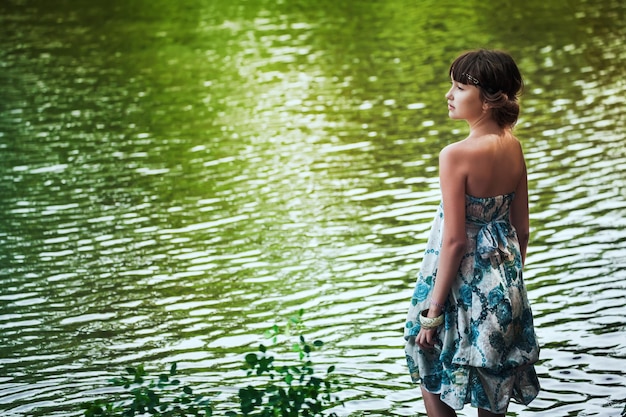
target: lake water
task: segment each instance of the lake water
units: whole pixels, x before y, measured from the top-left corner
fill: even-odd
[[[307,338],[322,338],[326,347],[314,356],[315,363],[335,366],[344,383],[340,416],[424,416],[418,387],[411,385],[404,360],[402,327],[431,220],[439,201],[436,158],[440,149],[468,132],[464,123],[447,120],[448,63],[462,50],[483,46],[505,49],[516,58],[527,82],[517,131],[527,155],[531,205],[531,239],[525,275],[542,350],[537,368],[543,390],[530,407],[511,405],[508,416],[620,416],[626,404],[626,48],[625,3],[620,0],[455,2],[447,1],[211,1],[189,0],[86,1],[6,0],[0,4],[0,409],[1,416],[80,416],[80,403],[112,392],[107,381],[131,364],[161,369],[174,361],[199,392],[215,396],[218,410],[226,408],[247,378],[239,368],[244,354],[257,348],[264,330],[303,309]],[[467,406],[459,415],[474,416],[476,411]]]

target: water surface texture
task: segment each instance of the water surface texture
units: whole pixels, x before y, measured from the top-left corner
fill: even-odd
[[[112,392],[107,381],[130,364],[159,368],[175,361],[200,392],[215,396],[218,415],[233,402],[237,388],[249,382],[240,367],[244,353],[256,349],[265,329],[304,308],[307,336],[326,342],[315,362],[335,366],[345,385],[340,416],[425,416],[418,388],[411,385],[404,360],[402,327],[431,220],[439,201],[436,158],[440,149],[468,132],[465,123],[447,120],[448,63],[462,50],[481,46],[505,49],[517,59],[527,82],[517,132],[526,150],[529,174],[532,234],[525,276],[543,352],[537,368],[543,390],[530,407],[510,406],[509,416],[619,416],[626,405],[626,95],[624,1],[425,1],[185,0],[89,1],[6,0],[0,3],[0,410],[1,416],[81,416],[80,402]],[[468,406],[459,416],[476,415]]]

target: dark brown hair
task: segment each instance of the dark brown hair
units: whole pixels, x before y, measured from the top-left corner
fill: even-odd
[[[481,99],[487,102],[491,107],[494,120],[502,127],[512,127],[517,121],[519,114],[519,106],[518,97],[523,87],[523,81],[519,70],[513,58],[506,52],[495,50],[478,49],[461,54],[450,66],[449,74],[455,81],[465,84],[474,85],[478,87],[481,93]]]

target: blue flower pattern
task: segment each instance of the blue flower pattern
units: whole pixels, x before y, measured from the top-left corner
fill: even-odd
[[[509,210],[514,197],[514,193],[488,198],[466,197],[466,211],[467,253],[463,256],[457,277],[446,300],[444,325],[438,329],[439,344],[434,349],[422,350],[415,343],[415,337],[419,332],[418,314],[429,306],[431,293],[436,279],[444,220],[443,208],[440,204],[434,220],[410,305],[404,333],[406,342],[405,350],[410,374],[414,382],[421,382],[427,390],[439,394],[441,399],[454,409],[461,409],[466,403],[498,413],[504,413],[511,400],[524,404],[530,403],[538,394],[539,384],[533,364],[538,360],[539,348],[535,334],[532,314],[523,280],[521,255],[516,233],[509,220]]]

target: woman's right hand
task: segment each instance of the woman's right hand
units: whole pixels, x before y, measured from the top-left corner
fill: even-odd
[[[434,348],[438,340],[437,333],[437,328],[427,329],[421,328],[416,338],[416,343],[420,348],[425,349],[430,349]]]

